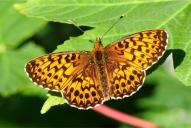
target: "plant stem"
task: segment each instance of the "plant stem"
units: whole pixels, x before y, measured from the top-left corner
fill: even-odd
[[[114,109],[109,107],[105,105],[101,105],[99,106],[94,108],[93,110],[102,114],[115,120],[125,123],[138,127],[143,128],[157,128],[157,126],[156,125],[152,123],[138,118],[130,115],[126,114]]]

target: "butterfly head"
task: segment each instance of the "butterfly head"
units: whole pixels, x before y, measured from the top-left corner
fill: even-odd
[[[103,45],[100,38],[96,38],[95,45],[94,43],[94,48],[95,50],[99,50],[103,48]]]

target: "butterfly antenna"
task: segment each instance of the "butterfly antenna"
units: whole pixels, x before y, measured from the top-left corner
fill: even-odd
[[[101,39],[114,27],[124,16],[125,15],[121,15],[119,18],[119,19],[116,20],[111,26],[101,37]]]
[[[83,33],[85,33],[85,31],[78,26],[74,21],[70,20],[68,21],[78,28],[78,30],[79,30]],[[92,43],[93,43],[93,40],[88,40]]]

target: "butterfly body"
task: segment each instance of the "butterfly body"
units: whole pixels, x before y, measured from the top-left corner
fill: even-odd
[[[105,47],[104,48],[100,39],[96,39],[94,47],[92,51],[61,52],[57,53],[51,53],[34,59],[28,62],[25,67],[26,72],[31,80],[38,85],[44,88],[54,91],[60,92],[69,105],[76,107],[80,109],[88,109],[100,104],[110,99],[119,99],[130,96],[139,90],[143,84],[146,74],[146,70],[156,63],[164,53],[167,47],[167,33],[163,30],[157,29],[155,30],[148,30],[140,32],[127,36],[112,43]]]
[[[107,55],[105,53],[103,45],[100,38],[97,38],[95,42],[94,48],[92,52],[94,57],[94,59],[93,59],[95,64],[96,70],[99,77],[98,79],[100,79],[99,82],[100,80],[100,85],[102,94],[105,100],[108,100],[110,97],[110,89],[109,87],[110,83],[108,79],[109,79],[108,76],[106,64],[107,62]]]

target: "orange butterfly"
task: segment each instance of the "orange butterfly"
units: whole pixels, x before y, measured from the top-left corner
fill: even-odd
[[[104,47],[100,39],[96,39],[93,51],[67,52],[51,53],[34,59],[28,62],[25,67],[26,72],[33,82],[45,88],[55,91],[60,92],[67,101],[69,105],[76,107],[80,109],[89,109],[110,99],[119,99],[130,96],[136,92],[143,84],[146,74],[146,70],[156,63],[159,59],[164,53],[167,47],[167,33],[163,30],[157,29],[159,30],[148,30],[129,35]]]

